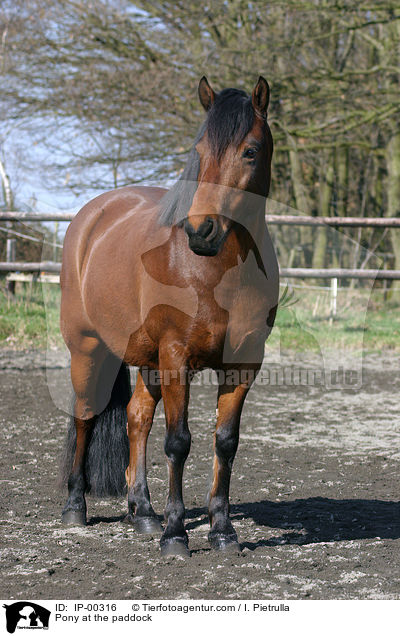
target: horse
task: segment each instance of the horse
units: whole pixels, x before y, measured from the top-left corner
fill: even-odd
[[[265,341],[273,326],[278,302],[279,282],[278,265],[265,220],[265,206],[270,186],[273,141],[267,118],[270,89],[267,82],[261,75],[250,95],[234,87],[215,92],[203,76],[198,86],[199,100],[206,114],[180,178],[171,189],[146,186],[127,186],[102,194],[85,205],[71,222],[65,236],[61,276],[61,332],[71,355],[71,377],[75,399],[64,459],[64,483],[68,485],[68,498],[61,516],[65,525],[86,525],[86,491],[98,496],[127,494],[127,513],[124,521],[143,533],[161,533],[160,546],[162,555],[190,555],[182,490],[183,472],[192,441],[187,419],[190,387],[194,374],[206,368],[217,371],[218,385],[212,483],[208,496],[209,531],[208,540],[215,550],[240,552],[240,543],[229,516],[229,492],[232,467],[238,444],[242,406],[263,361]],[[167,461],[169,486],[163,528],[152,506],[146,476],[146,447],[156,407],[162,397],[166,422],[164,449]],[[131,396],[129,366],[138,367],[135,389]]]

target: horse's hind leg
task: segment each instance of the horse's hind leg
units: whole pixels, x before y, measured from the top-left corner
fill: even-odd
[[[104,349],[95,338],[87,338],[86,353],[77,352],[71,353],[71,378],[75,394],[74,419],[76,434],[76,447],[71,471],[68,480],[68,498],[62,513],[62,522],[66,525],[86,525],[86,504],[84,494],[86,489],[85,468],[86,454],[96,416],[96,386],[100,371],[107,355]]]
[[[84,467],[87,448],[94,422],[94,417],[87,420],[75,417],[76,437],[76,449],[72,469],[68,481],[68,498],[62,513],[62,523],[65,525],[86,525],[86,504],[84,495],[86,488],[86,484],[84,472]]]
[[[132,523],[138,532],[146,533],[161,532],[162,528],[151,505],[146,475],[146,454],[147,440],[152,426],[155,409],[161,397],[161,387],[145,383],[139,371],[137,379],[135,390],[127,408],[128,422],[128,432],[130,451],[129,465],[126,471],[126,478],[128,490],[128,513],[123,522]]]
[[[220,385],[218,396],[218,411],[217,424],[214,439],[214,457],[213,482],[209,497],[209,516],[211,528],[207,539],[215,549],[220,550],[229,549],[235,551],[239,551],[238,539],[229,517],[229,490],[232,467],[239,440],[239,430],[242,407],[249,388],[247,385],[230,386]]]

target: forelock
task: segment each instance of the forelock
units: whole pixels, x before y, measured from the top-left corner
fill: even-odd
[[[254,119],[254,112],[251,99],[244,91],[236,89],[225,89],[217,94],[214,102],[208,114],[206,125],[208,138],[213,156],[220,159],[231,143],[237,147],[243,140],[253,127]]]

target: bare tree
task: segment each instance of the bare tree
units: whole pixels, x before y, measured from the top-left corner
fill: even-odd
[[[79,0],[3,0],[5,6],[0,29],[7,44],[1,58],[6,87],[3,96],[4,120],[23,122],[37,143],[45,147],[51,160],[45,171],[49,184],[80,190],[96,187],[104,189],[132,182],[158,181],[179,173],[202,116],[196,89],[199,77],[205,73],[217,88],[229,86],[250,89],[260,72],[268,78],[272,91],[269,116],[275,140],[272,196],[306,214],[379,215],[398,213],[397,170],[400,150],[397,139],[400,115],[399,82],[399,35],[400,13],[393,1],[325,3],[320,0],[289,0],[285,3],[233,0],[208,3],[137,0],[91,0],[90,4]],[[301,263],[320,265],[339,259],[354,259],[354,255],[339,254],[323,229],[317,233],[305,228],[279,238],[283,249],[289,250],[293,241],[302,247]],[[393,250],[400,268],[400,251],[393,232],[382,246]],[[377,244],[378,231],[373,236],[364,232],[359,238],[366,244]]]

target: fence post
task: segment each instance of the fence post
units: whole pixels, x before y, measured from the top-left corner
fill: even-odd
[[[56,221],[54,223],[54,230],[53,249],[53,261],[56,262],[57,262],[57,249],[58,235],[59,223],[60,222]]]
[[[16,239],[7,238],[6,245],[6,259],[7,263],[11,263],[16,261]],[[15,292],[15,281],[7,281],[7,291],[14,296]]]
[[[338,279],[336,278],[332,278],[331,281],[331,294],[330,315],[330,321],[332,322],[337,312],[337,297],[338,283]]]

